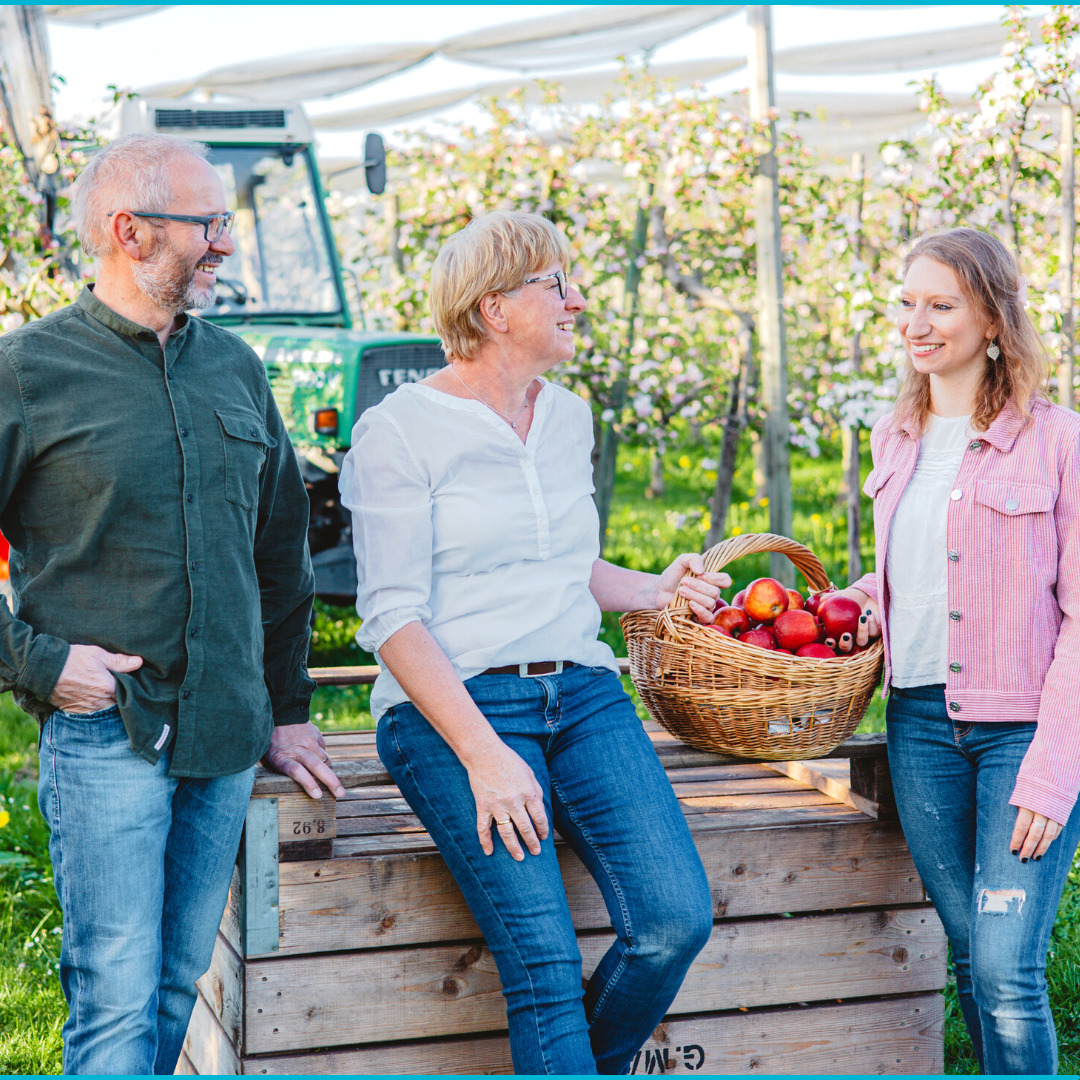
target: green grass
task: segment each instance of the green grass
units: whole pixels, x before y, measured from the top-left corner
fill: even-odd
[[[48,830],[36,806],[37,724],[15,706],[9,694],[0,696],[0,804],[10,818],[0,829],[0,1073],[49,1074],[61,1071],[61,1028],[67,1012],[57,973],[60,947],[61,919],[48,856]]]

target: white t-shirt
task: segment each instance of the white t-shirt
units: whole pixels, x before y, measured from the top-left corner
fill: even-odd
[[[948,506],[966,447],[976,434],[970,429],[970,416],[944,418],[933,415],[930,425],[921,438],[915,471],[898,504],[890,528],[887,561],[887,571],[890,595],[889,627],[892,685],[907,687],[947,682],[948,667],[947,541],[946,536]]]
[[[352,511],[358,578],[357,610],[364,621],[356,641],[372,653],[408,622],[422,621],[464,681],[490,667],[537,661],[562,660],[619,671],[611,648],[597,640],[602,615],[588,585],[599,551],[599,521],[592,497],[592,415],[587,403],[564,388],[545,382],[537,398],[526,443],[502,420],[479,401],[457,398],[421,384],[404,384],[358,420],[340,478],[343,505]],[[371,710],[375,718],[408,697],[384,665],[372,691]]]

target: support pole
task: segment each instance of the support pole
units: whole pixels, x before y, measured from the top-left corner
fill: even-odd
[[[765,461],[771,532],[790,537],[792,532],[792,499],[790,479],[785,328],[783,317],[783,292],[776,131],[772,116],[775,100],[772,58],[771,7],[767,5],[748,5],[747,14],[752,37],[748,60],[750,79],[750,116],[753,123],[765,126],[765,137],[759,152],[754,194],[757,264],[758,326],[761,345],[761,374],[765,412]],[[795,582],[794,566],[784,556],[774,552],[770,558],[771,575],[790,586]]]
[[[852,581],[861,577],[861,544],[860,423],[856,420],[844,428],[842,439],[843,452],[844,490],[846,506],[848,563],[847,568],[847,580]],[[861,152],[854,152],[852,160],[852,176],[855,186],[855,209],[857,229],[854,239],[856,259],[862,259],[862,226],[864,179],[864,160]],[[858,376],[862,368],[861,331],[854,328],[851,341],[851,363],[853,376]]]
[[[1074,295],[1076,217],[1075,212],[1075,110],[1071,104],[1063,104],[1061,116],[1061,194],[1060,265],[1062,318],[1061,353],[1058,371],[1059,403],[1069,409],[1074,409],[1074,368],[1075,346]]]

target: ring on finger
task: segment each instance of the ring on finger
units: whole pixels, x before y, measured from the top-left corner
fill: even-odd
[[[503,820],[495,819],[495,823],[497,827],[501,827],[510,824],[510,819],[508,818]]]

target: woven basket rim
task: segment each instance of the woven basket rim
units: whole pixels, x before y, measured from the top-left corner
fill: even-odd
[[[884,644],[879,637],[858,653],[827,658],[797,657],[755,647],[709,629],[694,618],[688,604],[674,600],[665,609],[626,612],[619,618],[627,645],[632,680],[652,717],[679,740],[711,751],[770,759],[789,759],[822,756],[848,737],[858,725],[876,685],[883,660]],[[779,550],[791,559],[816,593],[833,587],[817,557],[806,546],[775,534],[744,534],[716,545],[704,554],[706,572],[713,571],[748,553]]]

